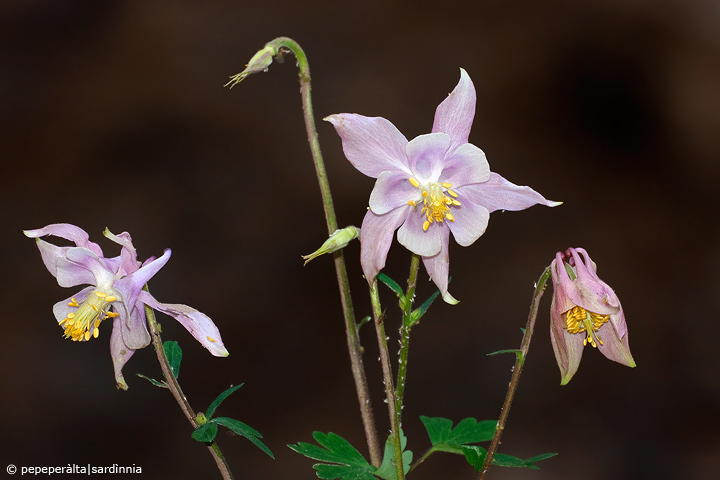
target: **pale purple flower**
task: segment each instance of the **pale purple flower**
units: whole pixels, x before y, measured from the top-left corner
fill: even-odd
[[[491,172],[483,150],[467,142],[475,113],[476,95],[473,82],[462,68],[460,81],[446,99],[437,107],[432,132],[408,141],[390,121],[380,117],[367,117],[355,114],[338,114],[327,117],[341,137],[344,152],[349,161],[363,174],[377,179],[369,200],[369,208],[361,226],[361,263],[366,279],[371,283],[383,267],[396,229],[398,241],[412,252],[422,257],[426,269],[447,303],[458,303],[448,292],[449,253],[448,246],[450,232],[460,246],[470,246],[485,232],[491,212],[498,210],[523,210],[535,204],[555,206],[561,203],[549,201],[529,187],[515,185],[496,173]]]
[[[578,369],[584,348],[588,344],[596,348],[607,358],[630,367],[637,366],[629,350],[627,327],[623,310],[617,295],[597,274],[597,266],[583,248],[570,248],[564,253],[558,252],[551,266],[553,285],[554,290],[551,308],[551,339],[557,362],[561,372],[561,385],[567,384]]]
[[[53,312],[66,337],[76,341],[86,341],[99,336],[99,327],[104,320],[111,318],[113,323],[110,345],[117,387],[127,389],[121,370],[135,351],[148,345],[151,339],[146,326],[145,305],[174,317],[206,348],[215,356],[228,356],[219,332],[210,318],[187,305],[161,303],[141,288],[169,261],[171,252],[168,248],[160,258],[152,257],[140,265],[129,233],[114,235],[107,230],[103,234],[112,241],[121,245],[121,255],[112,258],[104,257],[102,250],[97,244],[90,241],[87,233],[78,227],[68,224],[53,224],[40,229],[24,231],[25,235],[36,240],[44,264],[62,287],[75,287],[79,285],[89,285],[70,297],[53,305]],[[75,246],[58,247],[37,237],[51,235],[71,241]]]

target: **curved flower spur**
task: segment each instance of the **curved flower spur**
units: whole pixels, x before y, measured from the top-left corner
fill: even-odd
[[[384,265],[396,229],[399,242],[412,252],[422,257],[426,269],[447,303],[458,303],[448,291],[449,255],[448,245],[450,232],[460,246],[470,246],[485,232],[491,212],[498,210],[522,210],[536,204],[556,206],[562,203],[547,200],[528,186],[518,186],[491,172],[483,150],[467,142],[475,113],[476,95],[474,85],[465,70],[461,69],[461,78],[456,87],[437,108],[431,133],[407,140],[392,123],[381,117],[369,117],[347,113],[331,115],[325,119],[333,124],[342,140],[343,150],[347,158],[360,172],[377,180],[369,200],[369,207],[361,227],[361,263],[366,278],[370,284]]]
[[[26,236],[35,238],[45,266],[62,287],[88,286],[69,298],[54,304],[53,312],[59,324],[64,330],[65,337],[77,341],[88,341],[99,336],[99,328],[104,319],[112,319],[113,323],[110,346],[117,386],[127,390],[127,385],[120,371],[137,349],[143,348],[149,344],[151,339],[146,326],[145,305],[169,315],[177,320],[206,348],[215,356],[228,356],[219,331],[210,318],[193,308],[180,304],[162,304],[142,288],[169,260],[171,252],[168,248],[160,258],[151,257],[140,266],[130,235],[126,232],[116,235],[105,229],[104,235],[122,247],[120,256],[105,258],[99,245],[90,241],[87,233],[78,227],[68,224],[52,224],[40,229],[23,231]],[[59,247],[38,238],[47,235],[52,235],[75,243],[74,247]]]

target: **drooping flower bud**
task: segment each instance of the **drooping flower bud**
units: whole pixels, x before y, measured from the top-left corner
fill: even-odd
[[[567,384],[578,369],[584,347],[589,344],[597,349],[607,358],[630,367],[636,367],[635,362],[629,350],[627,326],[621,304],[616,294],[606,283],[599,279],[596,265],[583,248],[569,248],[564,254],[559,251],[551,265],[554,292],[551,308],[551,339],[557,362],[561,372],[561,385]]]

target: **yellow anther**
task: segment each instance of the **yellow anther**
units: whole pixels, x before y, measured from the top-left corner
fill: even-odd
[[[70,312],[69,314],[68,312],[67,319],[72,319],[75,315],[74,313]]]
[[[452,197],[456,197],[456,198],[458,197],[457,193],[456,193],[448,188],[447,193],[451,195]]]
[[[428,220],[426,220],[423,224],[423,230],[426,231],[428,230],[430,225],[430,221]]]
[[[94,311],[97,312],[99,311],[98,307],[96,305],[92,304],[91,306]]]
[[[94,327],[97,329],[101,323],[102,320],[98,318],[95,322]]]
[[[409,202],[408,200],[408,205],[415,207],[417,205],[415,201],[411,200]]]
[[[93,338],[98,338],[99,334],[99,328],[95,327],[93,331]],[[87,333],[89,333],[88,331]]]
[[[420,189],[423,206],[420,213],[426,217],[426,219],[423,224],[423,230],[427,231],[432,223],[436,222],[441,223],[447,219],[451,222],[455,220],[454,215],[450,212],[451,207],[455,207],[460,206],[460,202],[454,198],[458,197],[456,192],[449,190],[452,184],[445,182],[431,182],[427,184],[420,184],[419,181],[412,177],[408,179],[412,185]],[[409,200],[408,205],[413,207],[417,206],[419,202]]]
[[[454,216],[449,212],[448,211],[445,215],[448,220],[452,222],[454,222]]]
[[[454,200],[453,198],[452,203],[455,206],[460,206],[461,204],[462,203],[457,200]]]
[[[88,341],[91,335],[92,334],[88,331],[87,331],[84,333],[84,337],[85,341]]]
[[[68,306],[74,307],[78,307],[80,306],[76,299],[73,297],[72,299],[71,297],[71,302],[68,303]]]
[[[102,292],[97,291],[95,292],[96,296],[103,298],[101,297],[105,297],[108,295]]]
[[[420,183],[415,179],[411,177],[410,176],[409,181],[414,187],[418,188],[420,185]]]
[[[206,336],[207,340],[214,343],[218,341],[217,340],[209,336]]]
[[[105,299],[108,302],[113,302],[117,300],[117,297],[115,296],[106,296]]]
[[[597,332],[603,324],[609,321],[609,315],[603,315],[588,311],[579,306],[576,306],[566,312],[566,326],[569,333],[580,333],[585,332],[586,336],[583,342],[585,347],[589,342],[595,348],[597,348],[596,339],[601,345],[605,345],[595,332]]]
[[[423,191],[422,194],[423,197],[427,197],[427,191]]]
[[[444,182],[440,184],[445,188],[448,189],[452,187],[452,184]]]
[[[120,313],[108,311],[107,313],[106,311],[106,316],[110,318],[113,318],[120,315],[118,314]]]

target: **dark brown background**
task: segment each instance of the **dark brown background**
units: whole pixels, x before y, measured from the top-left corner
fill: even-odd
[[[0,9],[0,116],[3,342],[1,350],[2,465],[137,464],[146,478],[216,478],[206,449],[190,440],[190,428],[168,394],[134,375],[160,375],[152,350],[139,351],[125,369],[130,391],[115,391],[108,349],[109,325],[102,326],[100,339],[79,345],[62,339],[50,306],[71,293],[57,286],[22,230],[67,221],[83,227],[110,253],[115,245],[101,237],[102,229],[131,232],[142,259],[172,247],[173,258],[151,283],[160,302],[183,302],[203,310],[217,322],[231,355],[226,359],[213,358],[170,318],[162,321],[166,339],[179,340],[186,354],[180,377],[193,406],[203,410],[230,383],[246,383],[217,413],[239,418],[262,432],[278,460],[272,461],[240,437],[219,439],[238,479],[315,478],[310,462],[284,445],[310,439],[312,430],[335,431],[366,452],[347,355],[331,260],[323,257],[303,268],[300,255],[314,250],[325,236],[320,199],[305,138],[293,59],[230,90],[221,87],[265,42],[283,34],[298,39],[310,58],[317,117],[346,111],[387,117],[409,138],[429,132],[435,107],[457,83],[460,65],[470,73],[479,99],[471,141],[486,151],[492,170],[566,204],[558,208],[493,214],[487,233],[470,248],[451,246],[452,293],[462,301],[456,308],[439,303],[414,331],[404,425],[416,456],[429,446],[417,416],[496,418],[510,373],[511,357],[485,357],[489,351],[517,347],[535,279],[558,251],[574,245],[586,247],[624,303],[637,369],[627,369],[588,349],[579,372],[569,385],[561,388],[548,334],[550,295],[544,301],[532,350],[502,445],[505,452],[525,457],[548,451],[561,452],[538,472],[496,469],[494,479],[713,478],[719,459],[717,333],[720,253],[718,246],[717,187],[720,146],[720,8],[713,0],[544,2],[522,1],[389,2],[211,1],[5,1]],[[373,183],[351,167],[330,124],[318,125],[341,225],[360,224]],[[436,455],[412,476],[418,479],[473,479],[476,475],[457,457]],[[380,432],[388,431],[372,330],[361,333]],[[359,316],[370,312],[358,264],[358,244],[346,249]],[[402,281],[409,256],[398,247],[391,249],[388,272]],[[423,273],[419,291],[423,299],[434,290]],[[397,318],[390,295],[383,297],[391,319]]]

